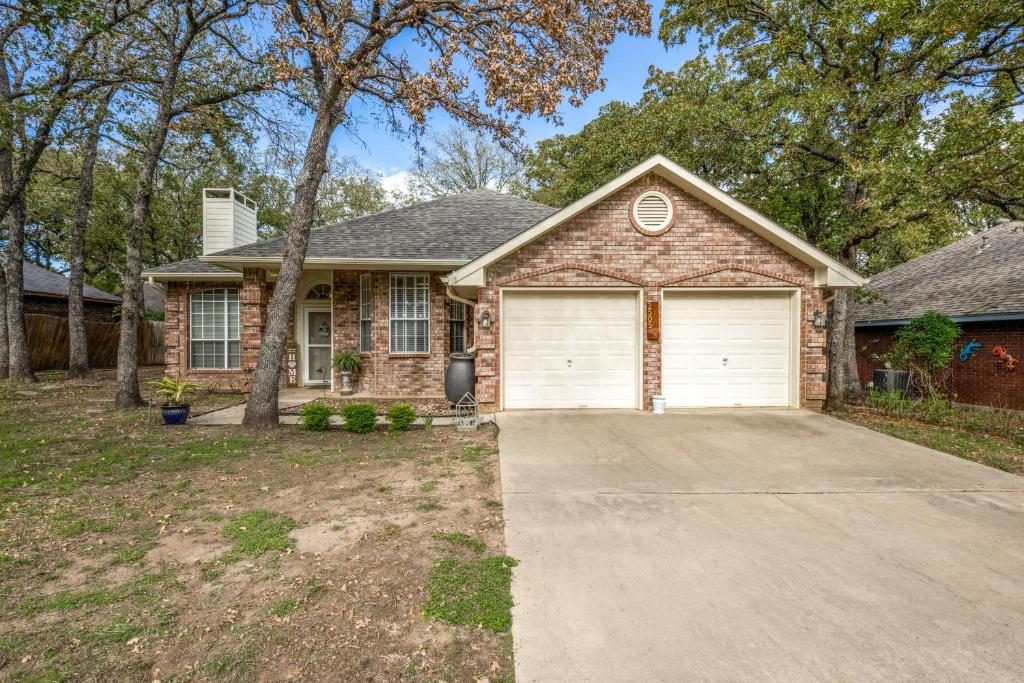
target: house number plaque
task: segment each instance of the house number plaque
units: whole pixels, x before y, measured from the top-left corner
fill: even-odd
[[[645,319],[646,339],[652,341],[657,341],[660,337],[660,302],[656,301],[648,301],[646,304]]]

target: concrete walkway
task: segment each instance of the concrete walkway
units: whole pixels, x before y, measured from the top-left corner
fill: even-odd
[[[635,413],[503,413],[497,416],[508,553],[519,561],[513,583],[517,681],[842,680],[1023,680],[1024,668],[1024,479],[819,415],[802,411],[720,411],[659,416]]]

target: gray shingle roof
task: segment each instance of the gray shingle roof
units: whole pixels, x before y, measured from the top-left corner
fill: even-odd
[[[197,258],[194,258],[150,268],[146,268],[143,273],[144,277],[151,275],[170,274],[207,274],[222,275],[227,274],[240,276],[241,274],[236,271],[202,261]]]
[[[524,199],[485,189],[481,189],[320,227],[311,232],[307,256],[315,258],[391,259],[402,260],[471,260],[512,238],[553,213],[556,209]],[[216,256],[267,257],[281,257],[285,238],[281,237],[218,252]]]
[[[1024,221],[1003,223],[872,277],[866,289],[882,296],[881,300],[858,303],[856,321],[905,320],[933,310],[951,316],[1012,314],[1024,314]]]
[[[151,285],[147,282],[143,282],[144,309],[148,311],[164,312],[165,308],[165,296],[162,291]]]
[[[67,298],[69,291],[69,281],[67,277],[59,273],[52,271],[29,262],[24,262],[24,283],[23,288],[26,294],[37,294]],[[121,304],[121,299],[117,296],[86,284],[83,288],[83,297],[90,300],[117,304]]]

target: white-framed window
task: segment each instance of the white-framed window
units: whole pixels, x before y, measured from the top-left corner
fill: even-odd
[[[238,289],[225,289],[217,288],[193,293],[190,297],[190,367],[194,369],[240,369],[240,316],[239,293]]]
[[[391,273],[390,278],[390,353],[429,353],[429,275],[425,273]]]
[[[372,317],[371,274],[362,274],[359,279],[359,313],[360,325],[359,348],[360,352],[367,353],[371,352],[372,348]]]
[[[329,300],[331,297],[331,289],[330,285],[321,283],[311,287],[306,296],[306,300]]]
[[[450,300],[449,313],[450,351],[454,353],[459,352],[464,352],[466,349],[466,305],[460,301]]]

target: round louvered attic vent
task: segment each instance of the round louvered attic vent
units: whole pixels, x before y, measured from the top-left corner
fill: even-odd
[[[671,226],[673,217],[673,206],[671,200],[663,193],[656,191],[649,191],[640,195],[635,201],[632,207],[631,216],[634,226],[640,231],[651,234],[663,232]]]

